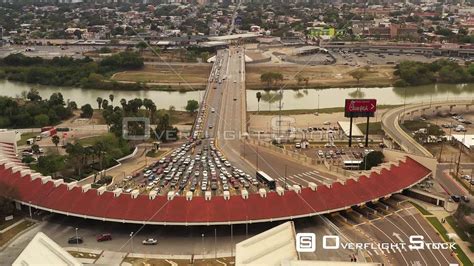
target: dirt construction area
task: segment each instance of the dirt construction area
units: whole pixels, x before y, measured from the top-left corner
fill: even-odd
[[[357,69],[357,67],[338,65],[312,66],[292,64],[282,64],[278,65],[264,64],[253,65],[249,64],[246,67],[246,82],[247,88],[260,89],[264,88],[266,84],[262,83],[260,79],[261,74],[268,72],[278,72],[283,74],[284,80],[278,86],[279,89],[282,85],[285,87],[302,87],[304,86],[317,87],[358,86],[358,82],[349,73]],[[359,81],[359,86],[390,86],[394,80],[394,66],[384,65],[369,69],[366,76]],[[304,82],[298,84],[296,76],[298,75],[309,79],[307,84]]]
[[[189,89],[186,85],[188,84],[192,86],[197,85],[204,86],[207,82],[212,64],[173,64],[171,65],[146,65],[143,70],[135,71],[126,71],[117,73],[112,76],[112,80],[132,82],[144,82],[150,85],[177,86],[181,86],[185,89]]]

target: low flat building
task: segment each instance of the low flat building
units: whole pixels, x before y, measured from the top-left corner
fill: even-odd
[[[42,232],[38,232],[35,236],[29,243],[13,263],[14,266],[35,265],[66,265],[76,266],[84,265],[66,251],[55,242],[48,237]]]
[[[474,148],[474,135],[470,134],[472,135],[465,134],[467,135],[461,134],[452,134],[452,138],[456,141],[460,143],[465,147],[470,150]]]
[[[295,230],[293,222],[287,222],[273,228],[248,239],[241,242],[236,245],[236,256],[235,261],[237,266],[250,265],[281,265],[283,261],[289,261],[298,260],[299,256],[296,250]]]
[[[350,126],[350,122],[348,121],[338,121],[337,123],[340,129],[344,134],[344,135],[348,137],[349,136]],[[363,137],[365,136],[361,130],[357,127],[356,123],[353,123],[352,128],[352,137]]]

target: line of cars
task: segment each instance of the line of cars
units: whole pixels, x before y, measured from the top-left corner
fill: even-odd
[[[167,157],[161,159],[157,162],[143,169],[143,175],[146,179],[147,183],[147,190],[154,190],[159,193],[165,190],[181,192],[187,189],[192,192],[199,191],[216,191],[220,188],[224,191],[229,191],[231,187],[234,189],[260,187],[260,184],[256,178],[245,173],[231,164],[220,151],[217,150],[212,139],[202,141],[198,140],[189,142],[183,145]]]
[[[96,236],[96,241],[99,242],[111,241],[112,239],[112,235],[109,233],[104,233]],[[73,236],[68,239],[68,244],[76,244],[74,245],[82,244],[84,243],[84,239],[80,236]],[[158,243],[157,239],[153,238],[147,238],[142,241],[143,246],[144,245],[157,245]]]

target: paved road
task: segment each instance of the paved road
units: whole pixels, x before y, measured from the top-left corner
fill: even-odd
[[[207,122],[206,127],[213,126],[213,130],[210,134],[211,137],[216,137],[219,149],[222,151],[230,162],[254,177],[257,168],[264,171],[278,181],[283,186],[285,182],[285,176],[293,178],[287,178],[288,185],[299,184],[306,186],[308,181],[315,182],[313,178],[302,175],[298,182],[294,175],[315,171],[315,169],[305,166],[298,162],[289,160],[280,154],[274,153],[263,148],[258,148],[243,141],[247,134],[245,80],[245,74],[244,49],[237,47],[232,47],[223,54],[224,57],[223,72],[226,79],[222,81],[222,85],[211,91],[207,103],[211,106],[215,108],[215,113],[210,113]]]
[[[442,243],[444,242],[437,233],[419,213],[415,208],[412,207],[391,213],[383,218],[364,223],[358,227],[373,240],[380,243],[405,243],[406,247],[400,246],[387,249],[380,249],[371,250],[369,255],[386,256],[391,264],[400,265],[446,265],[457,262],[455,258],[450,254],[451,250],[430,249],[416,250],[412,250],[408,247],[409,243],[409,237],[413,235],[420,235],[424,237],[425,243]]]

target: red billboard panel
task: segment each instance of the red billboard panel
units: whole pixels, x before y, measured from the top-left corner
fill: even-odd
[[[346,99],[345,104],[345,116],[348,117],[373,116],[375,111],[376,111],[376,99]]]

